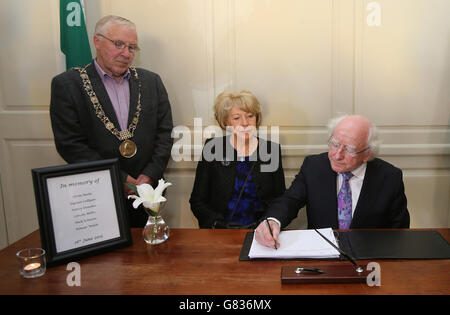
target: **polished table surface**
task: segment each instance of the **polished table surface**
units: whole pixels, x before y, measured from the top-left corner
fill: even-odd
[[[41,246],[38,230],[0,251],[0,294],[118,294],[227,295],[283,295],[306,294],[450,294],[450,260],[373,260],[381,265],[381,286],[369,287],[366,283],[346,284],[282,284],[280,278],[282,266],[296,265],[318,267],[331,264],[349,264],[345,261],[321,261],[317,260],[293,261],[274,260],[270,261],[239,261],[239,255],[247,230],[172,229],[170,237],[165,243],[153,246],[146,244],[141,237],[142,229],[132,229],[133,245],[77,261],[81,267],[81,286],[68,286],[66,280],[72,270],[66,270],[67,264],[49,268],[44,276],[34,279],[24,279],[20,277],[15,254],[20,249]],[[446,240],[450,241],[450,229],[436,229]],[[364,266],[371,261],[357,261]]]

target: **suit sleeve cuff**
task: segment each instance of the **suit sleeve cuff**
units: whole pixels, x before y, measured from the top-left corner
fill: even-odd
[[[281,230],[281,224],[279,220],[273,217],[268,217],[267,220],[271,220],[277,223],[280,227]]]

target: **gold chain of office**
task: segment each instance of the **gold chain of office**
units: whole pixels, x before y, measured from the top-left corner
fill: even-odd
[[[79,71],[83,84],[83,86],[93,105],[97,117],[102,121],[106,128],[108,130],[120,140],[127,140],[133,137],[136,128],[138,123],[141,110],[141,83],[138,79],[138,75],[137,71],[135,67],[130,67],[130,69],[134,74],[134,76],[138,82],[139,88],[137,108],[132,121],[129,126],[128,129],[119,131],[109,119],[105,114],[104,110],[97,97],[93,89],[91,82],[85,68],[77,67],[75,69]]]

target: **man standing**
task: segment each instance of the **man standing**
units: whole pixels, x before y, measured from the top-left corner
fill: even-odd
[[[94,41],[97,52],[96,60],[84,67],[73,68],[53,78],[51,88],[50,114],[56,147],[59,153],[66,162],[72,163],[113,158],[120,158],[122,181],[137,185],[145,183],[157,184],[167,166],[173,142],[171,135],[173,124],[170,104],[166,90],[159,76],[152,72],[130,66],[139,48],[136,27],[131,21],[117,16],[106,16],[96,23]],[[131,226],[144,226],[147,217],[143,211],[130,210]],[[125,185],[125,193],[129,195],[130,191]]]
[[[331,227],[336,229],[379,228],[409,228],[410,221],[401,170],[382,160],[374,157],[376,130],[367,118],[357,115],[351,115],[332,120],[330,126],[329,152],[306,157],[300,170],[289,189],[271,204],[267,213],[273,236],[264,221],[255,229],[255,238],[261,244],[272,247],[277,239],[281,228],[287,226],[297,215],[299,209],[306,205],[308,228],[320,228]]]

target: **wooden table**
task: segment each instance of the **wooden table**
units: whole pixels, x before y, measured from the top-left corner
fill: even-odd
[[[246,230],[220,230],[172,229],[169,241],[156,246],[147,245],[141,237],[142,229],[132,229],[133,245],[78,261],[81,267],[81,286],[67,286],[66,279],[70,272],[66,270],[67,265],[48,268],[45,275],[36,279],[24,279],[20,277],[15,255],[19,249],[41,246],[39,232],[36,231],[6,248],[0,251],[0,294],[139,294],[202,295],[286,295],[309,294],[450,294],[450,260],[377,260],[381,267],[381,286],[370,287],[365,284],[281,284],[280,278],[281,266],[290,265],[319,266],[329,264],[348,264],[344,261],[276,261],[238,261]],[[437,229],[446,240],[450,240],[450,229]],[[358,261],[362,264],[366,264],[370,261]]]

